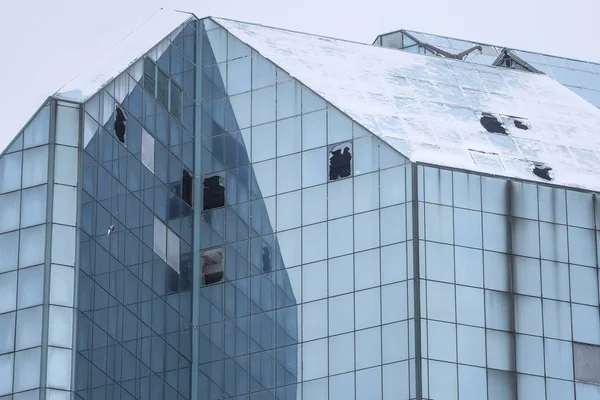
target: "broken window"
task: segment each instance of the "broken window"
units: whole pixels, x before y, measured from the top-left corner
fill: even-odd
[[[501,115],[504,126],[508,127],[511,132],[518,135],[518,131],[526,131],[532,129],[530,124],[526,118],[519,117],[508,115]]]
[[[514,124],[516,128],[523,130],[528,130],[529,128],[529,126],[523,121],[516,119],[514,119]]]
[[[263,245],[262,248],[262,269],[264,273],[268,273],[272,271],[271,250],[267,245]]]
[[[352,171],[351,167],[352,163],[352,143],[346,142],[331,147],[329,153],[329,180],[333,181],[351,176]]]
[[[201,253],[202,271],[202,281],[204,285],[209,285],[217,283],[223,280],[223,264],[224,252],[222,248],[216,248],[212,249],[206,250]]]
[[[127,118],[125,111],[121,107],[117,105],[115,111],[114,128],[116,136],[121,143],[125,143],[126,128]]]
[[[184,169],[182,175],[181,190],[181,194],[182,200],[186,203],[191,207],[193,207],[193,176],[191,173]]]
[[[506,127],[504,125],[496,116],[490,113],[483,112],[480,117],[480,123],[488,132],[493,133],[497,133],[506,135],[507,133]]]
[[[548,181],[552,181],[554,178],[554,174],[553,170],[549,165],[539,162],[532,162],[533,173],[538,177],[541,179]]]
[[[225,206],[225,183],[224,178],[218,175],[216,175],[209,177],[205,178],[203,182],[203,210],[205,211]]]

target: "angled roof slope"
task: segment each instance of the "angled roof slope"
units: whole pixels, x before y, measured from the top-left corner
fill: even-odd
[[[191,14],[170,10],[161,9],[120,42],[103,57],[55,93],[55,97],[62,99],[82,102],[97,92],[112,79],[116,77],[128,67],[168,36],[182,26],[187,20],[194,18]]]
[[[413,161],[461,168],[529,180],[539,180],[533,173],[533,161],[547,164],[553,168],[552,175],[556,184],[600,191],[600,181],[596,172],[600,166],[600,111],[552,79],[546,76],[408,53],[390,49],[337,40],[222,19],[213,19],[221,26],[299,80]],[[509,135],[489,133],[480,122],[481,112],[495,113],[502,122]],[[520,123],[501,115],[524,118]],[[529,129],[520,128],[527,124]]]

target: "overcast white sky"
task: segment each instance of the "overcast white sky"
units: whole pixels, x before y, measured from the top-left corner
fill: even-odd
[[[404,28],[510,47],[600,62],[600,47],[597,42],[600,32],[600,0],[541,1],[537,0],[511,0],[493,1],[471,0],[298,0],[294,1],[274,0],[216,0],[210,1],[188,0],[19,0],[4,3],[0,15],[0,34],[4,54],[0,58],[0,87],[5,91],[0,97],[0,135],[15,135],[48,95],[52,94],[161,7],[173,8],[193,12],[199,17],[212,15],[363,42],[371,43],[378,34]]]

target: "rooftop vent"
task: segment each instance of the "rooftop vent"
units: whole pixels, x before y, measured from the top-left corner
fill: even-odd
[[[480,117],[480,122],[483,127],[490,133],[496,133],[500,134],[507,135],[507,130],[503,123],[494,115],[490,113],[483,112]]]
[[[532,170],[535,175],[539,178],[546,181],[553,181],[554,179],[554,173],[552,167],[546,164],[539,162],[532,162]]]

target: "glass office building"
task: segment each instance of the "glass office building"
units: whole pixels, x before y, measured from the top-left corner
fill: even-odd
[[[590,93],[599,88],[598,65],[496,48],[493,56],[483,45],[401,31],[367,45],[179,12],[160,11],[99,62],[50,97],[0,155],[0,400],[62,399],[409,400],[597,400],[600,396],[599,227],[600,112]],[[577,86],[563,80],[565,67],[577,80]],[[463,57],[455,54],[479,46]]]

